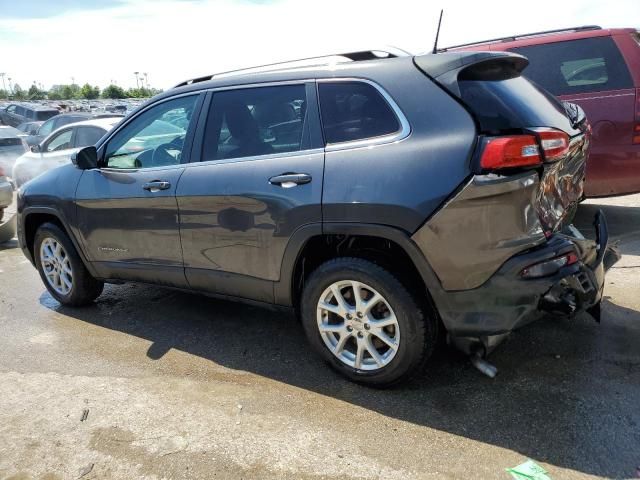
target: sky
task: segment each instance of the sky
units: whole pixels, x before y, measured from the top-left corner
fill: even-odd
[[[186,79],[228,70],[292,59],[365,49],[381,49],[388,45],[416,53],[432,49],[440,8],[445,9],[440,38],[441,46],[521,33],[591,24],[607,27],[640,27],[640,0],[538,0],[531,2],[512,0],[397,0],[389,1],[365,0],[0,0],[0,70],[25,89],[35,82],[48,88],[55,84],[88,83],[104,87],[113,81],[125,88],[136,86],[135,72],[147,72],[150,86],[166,89]]]

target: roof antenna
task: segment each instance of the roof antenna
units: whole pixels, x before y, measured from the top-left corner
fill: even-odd
[[[443,9],[441,9],[436,35],[433,50],[432,54],[433,53],[434,54],[438,53],[438,47],[437,49],[438,44],[438,40],[440,31],[441,24],[443,13]]]

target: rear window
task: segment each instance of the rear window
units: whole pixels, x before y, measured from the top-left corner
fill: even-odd
[[[35,120],[39,121],[43,121],[48,119],[54,116],[58,115],[58,112],[54,110],[50,110],[52,111],[36,111]]]
[[[511,50],[527,57],[531,63],[523,74],[556,95],[567,95],[600,91],[623,89],[632,87],[632,81],[624,60],[612,38],[608,37],[591,38],[515,48]]]
[[[390,106],[377,89],[368,83],[354,81],[352,82],[323,82],[318,84],[322,120],[325,142],[331,144],[358,140],[382,136],[394,133],[400,130],[400,122]]]
[[[7,147],[22,146],[22,140],[19,138],[0,138],[0,147]]]
[[[458,82],[462,100],[474,113],[484,133],[498,133],[506,130],[521,129],[527,127],[554,127],[571,134],[573,129],[564,109],[560,102],[547,92],[523,77],[516,77],[504,80],[485,81],[473,80],[462,80]]]

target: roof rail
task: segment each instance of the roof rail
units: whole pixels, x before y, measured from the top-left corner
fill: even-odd
[[[330,64],[329,59],[337,57],[343,57],[350,61],[361,61],[386,58],[394,58],[404,56],[410,56],[410,53],[398,48],[388,48],[384,49],[376,49],[326,55],[279,62],[258,66],[226,71],[187,80],[177,84],[174,88],[180,87],[210,80],[218,77],[234,75],[246,73],[257,73],[275,71],[288,68],[321,66]]]
[[[601,30],[602,27],[595,25],[585,25],[587,26],[582,26],[560,29],[550,30],[510,36],[474,42],[456,45],[438,49],[438,52],[445,52],[449,50],[465,47],[472,46],[502,42],[508,42],[530,37],[541,36],[569,32],[576,32],[594,30]]]

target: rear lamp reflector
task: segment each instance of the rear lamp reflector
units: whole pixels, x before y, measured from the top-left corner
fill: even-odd
[[[564,132],[556,130],[541,130],[539,134],[543,151],[545,156],[545,160],[552,161],[559,159],[565,155],[569,149],[569,136]]]
[[[555,274],[563,267],[574,264],[574,263],[578,262],[578,258],[575,252],[570,252],[570,253],[542,262],[532,265],[522,270],[521,275],[524,278],[539,278]]]
[[[481,167],[485,169],[497,169],[537,165],[541,163],[541,159],[537,142],[535,137],[531,135],[517,135],[513,136],[495,137],[485,139],[484,147],[480,161]]]
[[[634,126],[633,140],[633,144],[640,144],[640,123],[639,123]]]

